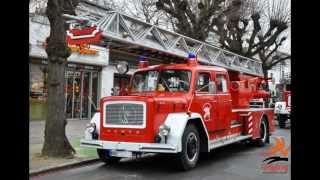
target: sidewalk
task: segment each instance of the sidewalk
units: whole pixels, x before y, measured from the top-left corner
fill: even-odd
[[[37,174],[37,173],[53,169],[57,169],[63,167],[70,166],[81,163],[85,163],[94,161],[98,160],[97,159],[96,149],[86,148],[80,147],[80,140],[83,136],[84,131],[85,127],[89,120],[69,120],[66,129],[66,134],[70,142],[76,151],[75,157],[71,159],[55,158],[48,158],[40,157],[41,150],[43,145],[44,137],[44,131],[45,121],[30,121],[29,148],[29,174]]]

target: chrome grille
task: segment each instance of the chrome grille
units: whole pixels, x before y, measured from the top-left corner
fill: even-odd
[[[105,117],[106,125],[131,125],[136,126],[143,125],[144,115],[144,108],[143,104],[125,103],[116,103],[112,104],[107,104],[105,108]]]

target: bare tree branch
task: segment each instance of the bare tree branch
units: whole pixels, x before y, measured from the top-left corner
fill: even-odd
[[[270,70],[273,66],[274,66],[281,62],[282,62],[288,59],[291,59],[291,55],[287,55],[289,56],[286,56],[276,60],[270,64],[268,66]]]

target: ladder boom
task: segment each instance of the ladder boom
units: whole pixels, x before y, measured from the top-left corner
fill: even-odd
[[[198,60],[202,64],[219,66],[227,69],[256,76],[263,77],[262,66],[261,62],[258,60],[248,58],[223,49],[205,42],[202,42],[171,31],[166,30],[157,26],[150,24],[124,14],[114,11],[107,11],[104,17],[95,17],[95,18],[87,16],[85,17],[68,15],[64,15],[66,18],[78,20],[87,20],[97,25],[97,26],[102,32],[103,37],[108,38],[112,40],[148,48],[183,58],[187,58],[190,52],[197,54]]]

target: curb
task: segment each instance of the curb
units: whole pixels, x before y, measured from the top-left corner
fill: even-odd
[[[42,168],[35,170],[29,171],[29,175],[30,177],[39,175],[41,174],[64,169],[71,168],[84,165],[89,164],[95,163],[100,161],[100,159],[98,158],[91,158],[86,160],[75,162],[71,162],[58,165],[54,166],[53,166]]]

